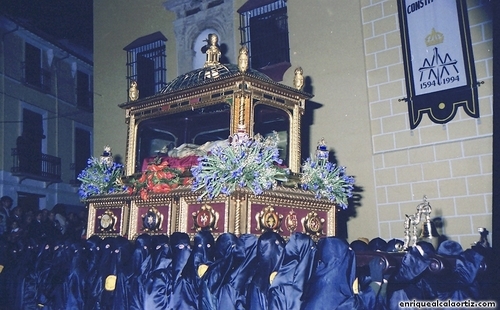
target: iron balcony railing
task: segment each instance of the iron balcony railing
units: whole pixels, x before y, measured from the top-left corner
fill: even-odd
[[[61,158],[38,152],[32,152],[29,154],[20,153],[17,148],[12,148],[11,152],[13,161],[11,172],[13,176],[17,176],[23,179],[32,179],[52,183],[58,183],[62,182],[61,175]]]

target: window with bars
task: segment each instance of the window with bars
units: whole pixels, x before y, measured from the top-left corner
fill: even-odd
[[[139,92],[141,98],[151,96],[159,92],[166,84],[166,54],[165,43],[167,40],[159,31],[147,36],[139,38],[124,48],[127,53],[127,93],[132,81],[136,81],[138,86]]]
[[[288,28],[286,0],[280,0],[276,1],[268,1],[260,2],[267,4],[257,7],[253,7],[251,0],[237,11],[240,13],[240,22],[241,44],[248,47],[249,51],[250,62],[252,68],[259,69],[278,64],[290,62]]]

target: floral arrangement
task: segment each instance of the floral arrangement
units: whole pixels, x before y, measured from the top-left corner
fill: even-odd
[[[142,174],[140,178],[136,179],[132,178],[130,181],[128,190],[130,194],[134,194],[139,193],[142,200],[147,200],[149,197],[149,193],[167,193],[178,186],[182,183],[180,176],[183,170],[170,167],[168,161],[157,156],[154,161],[148,164],[147,169]],[[185,178],[183,182],[187,182]]]
[[[225,145],[215,147],[209,154],[204,156],[199,159],[199,163],[191,169],[194,178],[192,186],[192,191],[201,191],[199,198],[200,200],[207,195],[209,199],[212,199],[220,194],[229,195],[237,189],[247,187],[256,195],[258,195],[276,186],[278,181],[287,181],[287,177],[289,170],[280,166],[282,161],[279,157],[279,151],[277,145],[279,141],[278,134],[275,132],[271,135],[265,138],[257,134],[253,139],[249,139],[248,134],[241,130],[229,139],[229,143]]]
[[[79,174],[77,178],[81,183],[79,189],[79,195],[81,200],[85,200],[91,196],[96,195],[118,193],[126,191],[127,187],[123,183],[121,178],[124,170],[122,164],[113,162],[110,147],[106,146],[104,149],[103,155],[99,158],[94,157],[90,157],[87,162],[87,167]]]
[[[139,178],[131,178],[126,186],[122,183],[123,165],[113,162],[109,147],[100,158],[91,157],[88,161],[88,165],[77,178],[82,182],[79,192],[81,199],[85,199],[93,195],[116,193],[127,191],[131,194],[139,193],[142,200],[147,200],[150,193],[167,193],[181,185],[186,185],[192,182],[192,191],[200,191],[199,201],[206,196],[211,200],[221,194],[229,195],[239,188],[248,188],[257,196],[265,191],[276,187],[279,182],[288,182],[289,169],[282,166],[278,147],[279,137],[276,132],[265,138],[257,134],[252,140],[246,133],[240,131],[229,139],[228,143],[216,146],[210,153],[198,159],[198,165],[191,168],[193,179],[180,177],[185,172],[181,169],[171,167],[166,159],[158,157],[149,165]],[[315,159],[309,158],[304,162],[300,176],[300,185],[302,189],[311,191],[315,193],[316,198],[326,198],[339,204],[343,209],[347,208],[348,200],[352,195],[355,179],[345,174],[345,167],[339,166],[328,161],[328,151],[323,139],[318,146]]]
[[[323,138],[319,143],[316,155],[316,160],[314,160],[309,157],[302,166],[301,183],[301,187],[305,190],[309,190],[314,192],[317,198],[325,197],[326,198],[333,202],[337,202],[343,209],[347,208],[348,198],[352,197],[352,191],[354,186],[355,180],[352,176],[345,175],[345,167],[339,166],[328,161],[328,153]]]

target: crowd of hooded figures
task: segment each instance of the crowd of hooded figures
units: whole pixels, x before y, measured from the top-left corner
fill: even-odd
[[[191,241],[189,234],[176,232],[169,236],[162,234],[153,235],[141,234],[132,241],[120,236],[101,238],[95,235],[86,240],[33,242],[29,239],[21,240],[14,244],[4,241],[0,243],[0,309],[188,309],[387,309],[397,309],[400,300],[459,300],[483,298],[479,276],[479,263],[484,260],[484,253],[473,248],[463,251],[457,242],[447,241],[441,243],[439,255],[454,255],[457,260],[456,267],[446,275],[435,276],[425,272],[429,265],[429,247],[420,246],[409,248],[401,262],[401,266],[389,276],[383,273],[380,262],[374,259],[365,271],[356,267],[356,250],[365,251],[370,244],[355,242],[349,244],[346,240],[335,237],[324,237],[315,242],[310,236],[302,233],[293,233],[285,240],[277,233],[269,231],[260,235],[223,233],[216,237],[208,231],[199,231]]]

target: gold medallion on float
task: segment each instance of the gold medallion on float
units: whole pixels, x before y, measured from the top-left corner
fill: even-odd
[[[147,212],[141,216],[142,218],[142,226],[143,224],[142,230],[146,232],[158,232],[162,230],[161,225],[163,221],[163,215],[159,210],[154,207],[150,207]]]
[[[281,228],[281,224],[283,219],[283,215],[279,214],[272,206],[268,206],[256,214],[255,219],[257,224],[256,226],[256,230],[263,232],[270,230],[277,232],[282,232]]]
[[[114,214],[110,209],[107,209],[102,215],[98,216],[99,224],[99,229],[103,232],[112,232],[116,231],[116,228],[117,218]]]
[[[196,231],[207,230],[213,231],[218,229],[219,213],[213,209],[210,205],[204,204],[196,211],[192,213],[193,225],[192,229]]]

